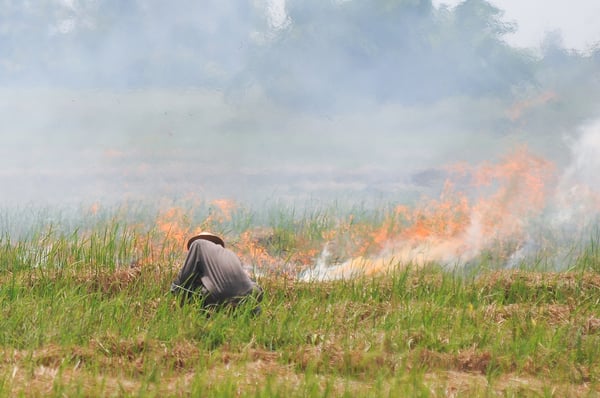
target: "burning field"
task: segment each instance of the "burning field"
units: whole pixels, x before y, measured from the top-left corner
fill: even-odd
[[[231,199],[220,199],[207,202],[191,197],[185,205],[163,207],[156,211],[156,217],[132,228],[151,228],[141,240],[138,236],[131,249],[131,258],[120,259],[123,263],[158,264],[166,252],[177,255],[187,237],[206,229],[220,233],[242,258],[247,267],[259,275],[284,275],[302,280],[321,280],[344,279],[390,273],[406,267],[422,267],[429,264],[441,265],[447,270],[487,268],[528,268],[557,271],[569,269],[586,256],[590,240],[594,241],[594,222],[600,208],[600,198],[594,186],[579,178],[573,166],[561,173],[552,162],[537,155],[522,145],[496,160],[473,165],[464,163],[448,165],[444,171],[446,178],[437,198],[423,196],[413,204],[387,203],[375,208],[356,207],[348,209],[331,207],[294,209],[283,205],[258,212]],[[88,211],[88,217],[99,217],[102,212],[100,205],[93,205]]]
[[[109,396],[318,397],[600,396],[600,49],[595,1],[541,2],[534,8],[498,0],[401,0],[389,1],[255,0],[243,2],[54,0],[50,1],[3,1],[0,10],[0,307],[0,398],[17,396],[84,397]],[[220,235],[265,292],[259,313],[244,302],[234,308],[204,309],[196,301],[182,306],[169,290],[186,257],[186,240],[202,230]]]
[[[573,161],[565,169],[522,145],[491,161],[450,164],[439,173],[445,177],[438,195],[423,195],[413,202],[384,202],[376,206],[325,204],[297,207],[278,202],[257,210],[231,198],[205,200],[191,195],[178,202],[130,203],[110,207],[100,202],[80,208],[76,215],[29,209],[1,215],[5,233],[0,239],[1,349],[5,358],[0,365],[0,396],[26,395],[81,396],[129,395],[310,396],[337,395],[518,396],[589,396],[599,392],[600,315],[596,298],[600,290],[597,220],[600,203],[596,174],[583,172],[596,161],[597,130],[592,129],[573,146]],[[235,313],[217,312],[202,316],[194,305],[180,308],[167,291],[184,258],[186,238],[202,230],[220,234],[266,291],[262,314],[255,318],[244,306]]]
[[[582,176],[576,162],[565,171],[522,145],[496,160],[472,164],[453,164],[444,169],[445,181],[438,197],[422,197],[414,203],[388,203],[375,207],[356,205],[347,209],[335,205],[295,208],[280,204],[257,211],[229,198],[205,201],[192,196],[177,204],[104,206],[101,202],[81,209],[76,217],[48,212],[2,215],[6,233],[0,239],[0,274],[1,330],[0,396],[118,396],[143,395],[291,396],[356,395],[385,396],[541,396],[589,396],[600,392],[600,316],[596,298],[600,290],[598,240],[594,227],[599,204],[593,176]],[[250,308],[203,314],[193,305],[180,307],[167,291],[185,256],[184,244],[190,235],[206,230],[221,234],[266,291],[262,314],[253,317]]]

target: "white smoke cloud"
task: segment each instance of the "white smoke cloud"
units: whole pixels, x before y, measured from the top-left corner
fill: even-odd
[[[292,23],[286,12],[286,4],[285,0],[268,0],[267,5],[267,13],[270,25],[273,29],[278,30],[283,29],[287,27]]]
[[[580,135],[570,142],[571,162],[564,170],[557,187],[554,208],[554,223],[556,227],[577,225],[579,229],[600,213],[600,155],[600,119],[587,124],[580,129]]]
[[[581,129],[581,133],[578,139],[571,144],[572,158],[572,162],[565,171],[562,184],[571,186],[582,185],[587,187],[596,192],[600,192],[600,119],[587,124]]]
[[[532,263],[532,259],[543,259],[551,268],[564,269],[572,266],[593,235],[593,229],[600,215],[600,145],[600,119],[584,124],[578,131],[578,135],[566,139],[569,143],[570,161],[560,174],[553,196],[549,199],[546,210],[538,220],[530,220],[526,238],[509,260],[506,266],[515,266],[526,263]]]
[[[75,19],[69,18],[61,21],[57,23],[57,25],[53,27],[51,27],[51,34],[59,33],[63,34],[67,34],[74,30],[76,25],[76,23]]]

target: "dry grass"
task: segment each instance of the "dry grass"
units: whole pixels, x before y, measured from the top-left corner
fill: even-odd
[[[138,378],[131,368],[141,368],[139,351],[143,344],[133,342],[120,342],[113,356],[103,358],[103,371],[87,369],[86,358],[96,357],[97,343],[90,343],[90,347],[74,347],[68,350],[53,345],[33,352],[3,352],[4,360],[0,368],[1,373],[9,376],[5,382],[10,386],[13,395],[38,396],[48,396],[63,389],[67,396],[75,393],[86,396],[95,395],[101,390],[103,396],[121,396],[136,395],[143,391],[144,395],[175,396],[189,396],[194,390],[194,384],[200,378],[205,379],[207,391],[233,379],[237,392],[233,396],[246,396],[250,391],[259,390],[270,384],[273,389],[301,392],[308,379],[335,395],[350,393],[357,396],[368,396],[381,380],[375,377],[348,379],[343,372],[331,373],[309,372],[292,364],[281,362],[281,354],[252,349],[247,352],[222,352],[217,358],[200,353],[195,346],[182,343],[168,350],[153,343],[143,360],[151,360],[164,367],[167,362],[173,369],[163,376],[158,384],[147,384]],[[488,396],[557,396],[582,397],[600,394],[599,388],[588,383],[568,383],[512,372],[502,374],[492,380],[485,373],[490,361],[490,353],[467,350],[456,355],[446,355],[424,350],[413,360],[422,362],[418,366],[426,365],[430,369],[419,373],[419,378],[432,397]],[[398,367],[392,375],[383,379],[382,396],[396,383],[410,383],[412,365],[411,360],[402,365],[387,363],[385,358],[380,358],[375,365]],[[330,366],[344,367],[341,356],[327,355]],[[205,361],[209,364],[200,371],[191,365],[199,361]],[[323,356],[314,352],[303,352],[309,356]],[[33,366],[25,359],[29,357],[33,358]],[[78,358],[76,365],[71,365],[74,358]]]
[[[64,305],[84,299],[99,307],[97,316],[112,317],[118,307],[120,316],[132,325],[124,328],[117,321],[83,335],[83,343],[62,343],[82,338],[61,337],[61,327],[53,324],[49,338],[24,350],[2,345],[0,371],[3,395],[46,396],[190,396],[202,391],[224,396],[274,395],[291,396],[351,395],[360,396],[416,395],[443,396],[600,396],[597,378],[600,374],[600,359],[587,352],[600,342],[600,315],[594,300],[600,289],[600,275],[593,273],[543,273],[520,271],[496,271],[482,274],[470,281],[430,267],[386,277],[354,281],[304,283],[285,275],[262,278],[261,283],[267,292],[263,315],[255,320],[221,314],[209,319],[179,308],[171,297],[163,296],[173,275],[166,266],[135,266],[120,268],[57,269],[40,273],[2,274],[2,284],[20,286],[20,293],[34,307],[40,299],[54,300],[56,292],[67,297]],[[5,301],[4,315],[11,317],[11,308],[21,301]],[[179,322],[172,334],[160,331],[170,322]],[[158,332],[151,332],[147,325],[164,316],[154,327]],[[46,312],[43,302],[33,311]],[[86,312],[74,316],[86,318]]]

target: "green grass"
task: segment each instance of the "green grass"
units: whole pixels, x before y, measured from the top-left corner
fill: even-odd
[[[483,269],[451,270],[435,264],[400,268],[387,274],[331,282],[301,282],[288,273],[266,273],[258,279],[266,293],[260,316],[252,316],[250,306],[242,306],[234,312],[220,311],[205,314],[195,305],[180,307],[167,292],[185,254],[182,245],[150,224],[133,221],[117,213],[67,225],[39,222],[31,230],[15,239],[6,233],[0,241],[0,396],[214,396],[218,397],[429,396],[591,396],[600,395],[600,278],[595,238],[567,272]],[[244,256],[243,244],[254,243],[279,265],[305,258],[329,238],[333,228],[343,231],[334,237],[343,242],[355,238],[348,222],[329,211],[302,212],[299,216],[283,210],[262,216],[245,211],[212,223],[216,230],[228,231],[234,249]],[[385,216],[364,213],[351,219],[361,231],[390,222]],[[244,233],[259,236],[254,240],[243,240]],[[259,218],[266,224],[256,226]]]

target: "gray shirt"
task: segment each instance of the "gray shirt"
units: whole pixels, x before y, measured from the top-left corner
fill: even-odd
[[[186,260],[172,286],[171,291],[176,292],[180,289],[194,291],[204,286],[216,302],[223,302],[231,298],[249,295],[256,288],[256,284],[252,281],[244,270],[241,262],[237,255],[230,250],[207,240],[199,239],[191,244]]]

